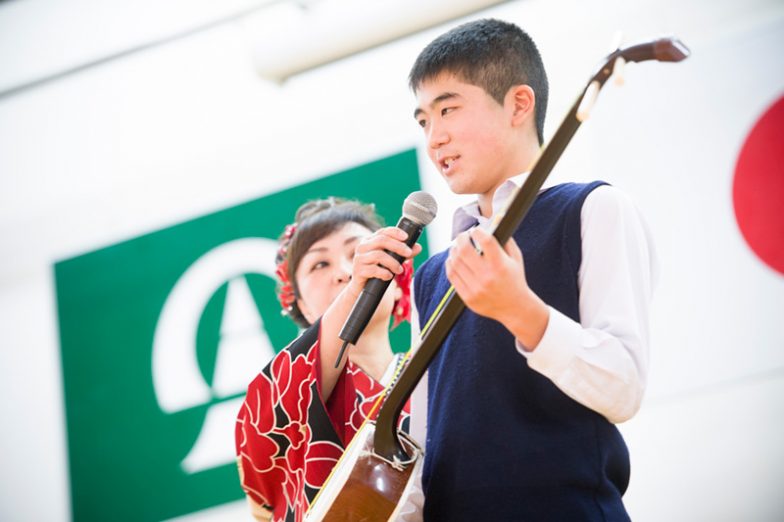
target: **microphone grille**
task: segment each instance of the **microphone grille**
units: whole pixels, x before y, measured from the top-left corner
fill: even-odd
[[[436,216],[437,212],[437,204],[433,196],[426,192],[422,191],[414,191],[405,200],[403,204],[403,216],[414,222],[424,226],[428,225]]]

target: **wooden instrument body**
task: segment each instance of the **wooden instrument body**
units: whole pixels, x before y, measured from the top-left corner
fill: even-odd
[[[378,455],[374,450],[374,439],[376,424],[372,422],[366,422],[355,436],[336,466],[333,474],[328,480],[306,514],[305,520],[309,522],[322,520],[330,522],[373,521],[395,520],[403,506],[424,461],[423,452],[416,442],[403,432],[398,433],[401,442],[412,457],[405,461],[390,461]]]

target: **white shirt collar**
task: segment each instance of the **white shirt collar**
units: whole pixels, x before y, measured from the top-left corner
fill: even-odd
[[[477,200],[456,209],[453,216],[452,240],[460,233],[471,228],[477,224],[483,227],[487,227],[492,221],[495,214],[499,209],[503,209],[507,201],[522,185],[530,172],[525,172],[507,179],[501,186],[496,189],[492,200],[493,216],[488,218],[481,216]]]

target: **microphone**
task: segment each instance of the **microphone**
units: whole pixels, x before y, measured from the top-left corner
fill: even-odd
[[[335,363],[335,368],[338,367],[348,344],[355,344],[361,335],[375,311],[391,281],[371,277],[366,283],[349,316],[345,322],[339,336],[344,342]],[[422,191],[417,191],[410,194],[403,203],[403,214],[396,226],[409,235],[404,243],[412,248],[421,234],[423,228],[435,218],[437,211],[437,204],[435,200],[429,193]],[[400,263],[404,260],[403,256],[384,250]]]

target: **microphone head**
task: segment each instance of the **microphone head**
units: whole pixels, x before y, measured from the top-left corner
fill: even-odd
[[[405,200],[403,204],[403,216],[414,222],[423,226],[427,225],[436,217],[437,211],[437,204],[434,198],[429,193],[422,191],[414,191]]]

